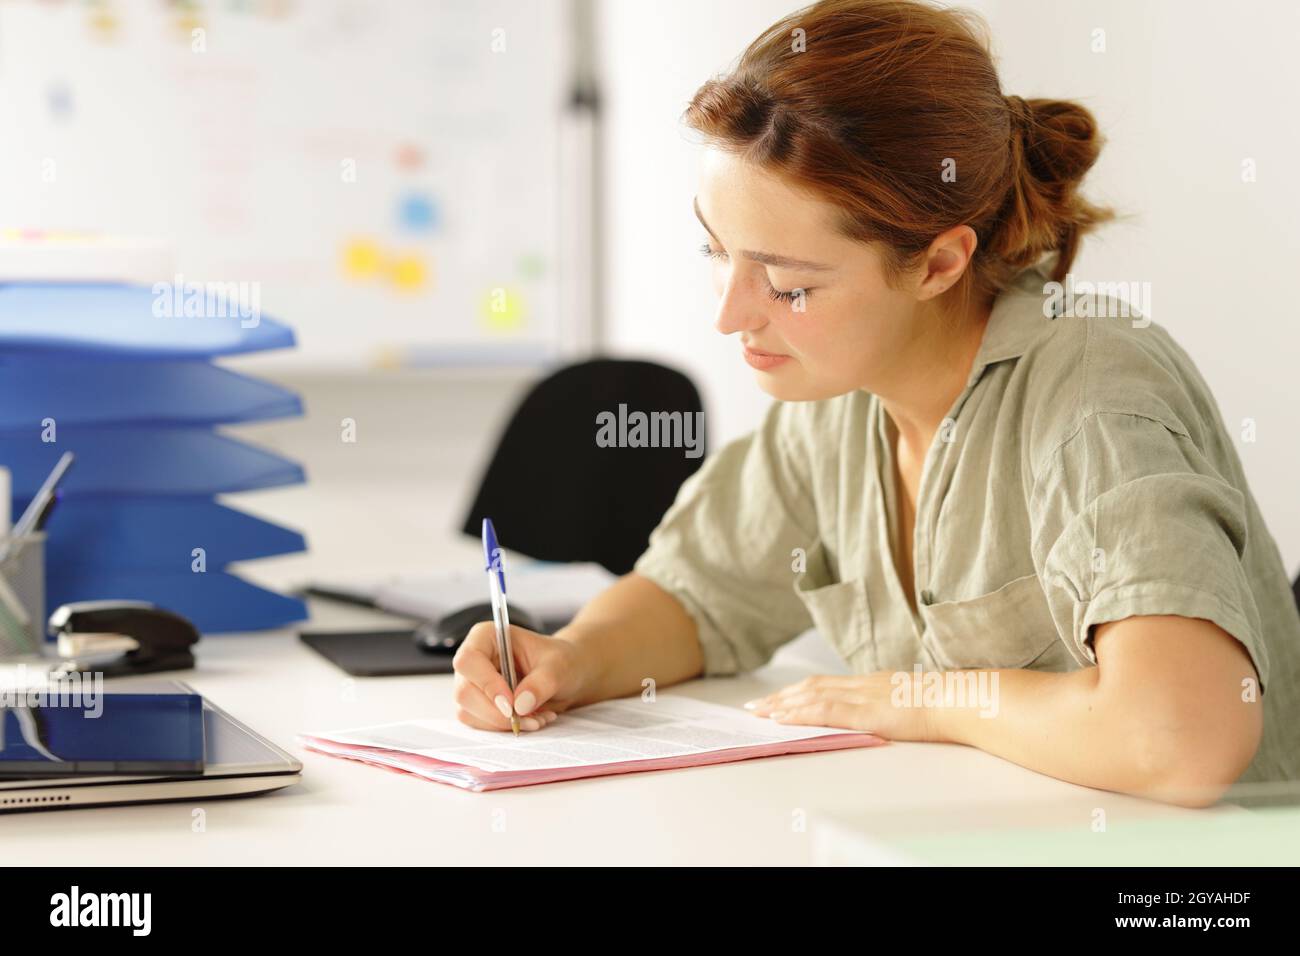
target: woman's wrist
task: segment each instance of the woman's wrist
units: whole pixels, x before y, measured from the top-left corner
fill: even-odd
[[[584,704],[606,699],[609,695],[603,692],[604,680],[607,669],[599,634],[575,622],[571,622],[555,632],[552,636],[569,644],[573,652],[574,679],[575,683],[572,696],[576,702]]]

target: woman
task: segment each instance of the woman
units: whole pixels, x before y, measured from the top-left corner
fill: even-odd
[[[761,718],[870,731],[894,740],[963,742],[1063,780],[1195,806],[1213,803],[1233,781],[1300,777],[1300,622],[1286,575],[1208,387],[1166,331],[1106,297],[1073,304],[1059,294],[1083,234],[1110,216],[1080,196],[1080,182],[1101,148],[1092,115],[1075,103],[1004,96],[986,48],[962,15],[903,0],[824,0],[774,25],[751,45],[732,74],[704,84],[685,115],[709,146],[696,204],[720,299],[717,330],[737,337],[761,387],[777,399],[759,431],[720,450],[683,487],[636,567],[553,636],[514,632],[522,679],[512,699],[526,729],[540,729],[567,707],[706,675],[757,668],[783,643],[815,625],[844,657],[853,675],[813,677],[750,704]],[[476,727],[506,730],[512,697],[495,664],[492,625],[478,625],[456,657],[459,718]],[[997,699],[965,702],[923,690],[971,668],[986,675]]]

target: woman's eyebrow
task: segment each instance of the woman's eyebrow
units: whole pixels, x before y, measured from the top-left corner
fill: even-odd
[[[740,253],[745,258],[776,268],[783,268],[801,271],[833,271],[831,266],[790,257],[769,253],[745,250]],[[698,204],[698,197],[693,203],[695,213],[701,224],[712,238],[721,245],[716,235],[704,219]]]

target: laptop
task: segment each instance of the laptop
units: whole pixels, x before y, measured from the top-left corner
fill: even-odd
[[[205,699],[203,705],[205,740],[205,766],[202,775],[185,777],[159,775],[0,779],[0,813],[233,797],[272,792],[300,782],[302,763]],[[172,688],[192,692],[190,688],[177,682]]]

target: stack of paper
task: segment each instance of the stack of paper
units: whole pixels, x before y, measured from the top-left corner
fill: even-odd
[[[659,695],[653,700],[628,699],[603,702],[562,714],[550,727],[515,738],[508,733],[477,730],[451,719],[418,720],[349,730],[300,735],[308,749],[422,777],[477,792],[595,776],[707,765],[777,755],[876,746],[886,742],[874,735],[829,728],[780,725],[737,709],[676,696]]]
[[[484,602],[483,571],[476,569],[412,575],[403,575],[369,582],[318,580],[312,586],[334,593],[372,602],[389,613],[433,621],[467,606]],[[512,560],[507,566],[511,607],[525,610],[548,629],[555,629],[568,623],[585,604],[613,583],[618,578],[598,564],[586,562],[564,563]]]

